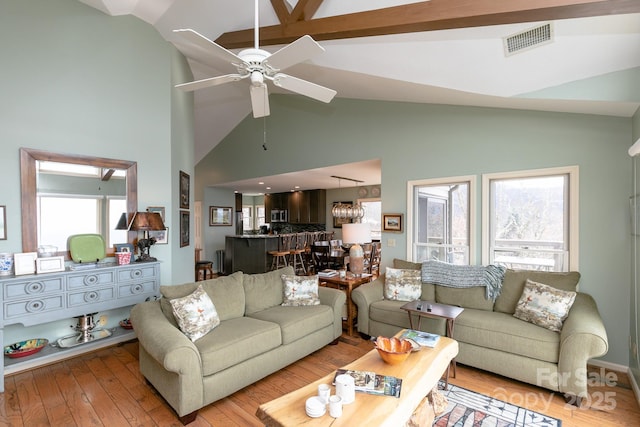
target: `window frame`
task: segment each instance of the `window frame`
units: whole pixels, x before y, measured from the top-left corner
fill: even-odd
[[[476,239],[477,215],[476,211],[477,199],[477,175],[465,175],[460,176],[414,180],[407,181],[407,219],[406,223],[407,241],[406,251],[408,260],[414,261],[414,250],[415,226],[414,222],[415,216],[415,199],[415,187],[453,185],[462,183],[466,183],[469,187],[469,197],[468,201],[469,205],[468,219],[469,235],[469,265],[475,265],[477,257],[477,243]]]
[[[482,174],[482,262],[485,266],[491,263],[491,203],[492,199],[491,190],[491,182],[494,180],[517,179],[534,178],[563,175],[568,175],[569,179],[568,186],[569,193],[568,198],[567,228],[568,236],[568,271],[579,271],[579,169],[577,165],[560,167]]]

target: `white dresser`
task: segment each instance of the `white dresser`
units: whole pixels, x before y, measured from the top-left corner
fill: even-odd
[[[159,262],[146,262],[119,266],[114,264],[83,270],[68,270],[63,272],[17,276],[0,276],[0,285],[2,289],[0,296],[0,341],[5,345],[12,343],[4,343],[3,329],[6,325],[19,324],[26,326],[32,326],[75,317],[123,307],[131,306],[157,296],[160,284],[160,271]],[[23,368],[47,363],[89,350],[93,347],[134,338],[134,332],[122,330],[114,333],[112,337],[82,345],[73,349],[59,349],[48,347],[37,354],[18,359],[9,359],[4,355],[0,365],[2,380],[0,384],[0,392],[4,391],[5,360],[10,362],[13,371],[20,370],[21,364]]]

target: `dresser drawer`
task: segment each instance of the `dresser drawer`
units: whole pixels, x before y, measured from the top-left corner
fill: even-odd
[[[70,308],[89,304],[101,303],[115,299],[115,290],[112,286],[108,288],[101,288],[77,292],[70,292],[68,295],[68,305]]]
[[[4,284],[3,289],[4,300],[8,301],[16,299],[23,299],[24,297],[35,298],[40,296],[63,291],[64,289],[64,277],[60,276],[55,276],[53,277],[31,278],[29,280],[8,282]]]
[[[61,294],[57,295],[44,296],[32,298],[28,300],[9,302],[5,302],[3,306],[4,310],[3,314],[3,318],[5,321],[14,320],[20,317],[31,316],[47,313],[58,310],[62,310],[64,307],[64,301],[63,296]]]
[[[105,270],[98,270],[96,269],[90,273],[86,273],[79,275],[70,275],[67,279],[67,289],[71,291],[93,287],[100,287],[106,285],[115,284],[115,272],[113,269]]]
[[[130,281],[139,281],[142,279],[148,279],[155,278],[158,274],[157,264],[152,264],[140,263],[135,265],[134,263],[135,267],[121,268],[117,270],[117,277],[119,283]]]
[[[150,280],[148,281],[142,281],[133,283],[121,284],[118,287],[118,298],[125,298],[133,296],[144,295],[154,295],[157,291],[156,280]]]

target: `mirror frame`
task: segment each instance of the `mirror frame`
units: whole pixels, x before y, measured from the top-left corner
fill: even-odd
[[[129,219],[137,210],[137,162],[80,155],[62,154],[27,148],[20,148],[21,203],[22,213],[22,252],[37,252],[37,197],[36,160],[87,165],[103,168],[124,169],[126,174],[127,215]],[[136,232],[129,231],[128,241],[134,242]],[[108,254],[112,252],[112,248],[106,248]],[[66,249],[58,253],[69,253]]]

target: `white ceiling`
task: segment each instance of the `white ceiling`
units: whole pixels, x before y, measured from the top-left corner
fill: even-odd
[[[327,51],[309,61],[287,69],[287,73],[337,90],[337,97],[363,99],[478,106],[599,114],[631,117],[640,105],[640,100],[592,93],[564,91],[562,96],[555,95],[552,88],[640,66],[640,13],[552,21],[554,35],[552,43],[506,57],[503,51],[503,38],[534,27],[542,23],[526,23],[325,41],[319,42]],[[111,15],[132,14],[154,26],[165,39],[173,43],[188,57],[195,79],[217,76],[233,70],[177,43],[172,29],[190,28],[214,40],[224,33],[253,27],[254,12],[252,0],[78,0]],[[195,92],[195,162],[199,161],[251,112],[247,81],[240,81]],[[407,0],[325,0],[313,17],[318,18],[418,2]],[[260,0],[260,26],[268,26],[280,23],[269,1]],[[340,168],[321,175],[368,176],[370,164],[365,162],[361,173],[351,165],[345,170]],[[331,188],[339,185],[320,187],[312,183],[300,183],[305,188]],[[273,52],[282,46],[268,46],[263,49]],[[286,175],[289,183],[301,177]],[[269,86],[270,93],[279,92],[275,87]],[[311,179],[314,175],[307,172],[304,177]],[[286,0],[294,6],[296,1]]]

